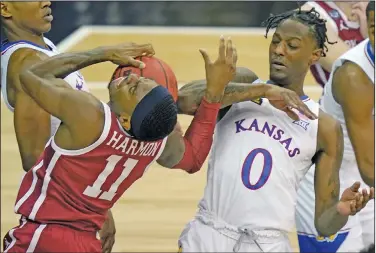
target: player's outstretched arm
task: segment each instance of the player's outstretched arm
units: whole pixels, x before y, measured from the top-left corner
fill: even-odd
[[[290,109],[293,108],[298,110],[312,120],[318,118],[308,107],[307,105],[303,103],[297,94],[293,91],[275,85],[262,83],[254,84],[230,82],[225,89],[224,95],[220,102],[223,108],[235,103],[257,99],[264,97],[268,99],[276,108],[285,112],[294,120],[298,120],[299,118],[297,114]],[[179,91],[177,104],[179,113],[191,115],[195,114],[205,91],[206,83],[205,81],[194,81],[182,87]]]
[[[221,102],[223,108],[240,101],[244,101],[248,99],[246,93],[251,83],[252,83],[258,79],[257,75],[252,71],[246,68],[242,67],[237,67],[235,76],[228,85],[227,85],[225,89],[223,98]],[[190,115],[194,115],[199,106],[206,91],[206,80],[196,80],[188,83],[178,90],[178,99],[177,104],[179,113],[184,114]],[[262,94],[263,90],[259,88],[259,93]]]
[[[323,236],[329,236],[334,234],[340,230],[346,223],[349,215],[354,215],[364,207],[370,198],[373,198],[373,190],[372,188],[369,195],[367,192],[359,193],[358,191],[360,184],[356,183],[352,186],[345,190],[340,199],[339,198],[340,185],[339,176],[339,170],[342,162],[343,152],[343,133],[340,124],[330,116],[320,110],[319,118],[319,122],[317,148],[317,153],[315,157],[316,168],[315,170],[314,183],[316,200],[315,205],[315,226],[319,234]]]
[[[216,121],[220,107],[220,102],[224,92],[225,87],[233,78],[235,74],[236,64],[236,49],[232,46],[232,42],[229,38],[225,47],[225,40],[221,37],[219,45],[219,54],[218,58],[215,62],[211,62],[205,50],[200,50],[205,62],[206,75],[207,85],[204,97],[201,102],[194,118],[184,136],[182,134],[178,126],[168,138],[165,149],[157,162],[164,167],[183,169],[189,173],[193,173],[199,170],[204,162],[210,150]]]
[[[90,130],[95,125],[100,127],[100,124],[93,124],[103,119],[103,109],[99,100],[87,92],[83,92],[74,90],[62,79],[71,73],[87,66],[106,61],[111,61],[117,64],[130,64],[136,66],[140,66],[141,62],[135,60],[131,57],[153,52],[150,45],[136,45],[129,43],[111,47],[102,47],[85,52],[61,54],[44,60],[24,69],[20,75],[21,84],[26,93],[36,101],[39,106],[52,115],[60,119],[73,131],[81,129],[90,126]]]
[[[368,77],[359,66],[351,62],[347,62],[336,71],[333,77],[333,94],[336,101],[341,105],[344,115],[347,129],[356,157],[356,159],[361,176],[365,183],[374,187],[375,174],[374,151],[375,153],[374,144],[374,119],[373,112],[375,96],[374,95],[374,85]]]

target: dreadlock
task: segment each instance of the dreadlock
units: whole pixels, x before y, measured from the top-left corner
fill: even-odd
[[[313,8],[309,11],[302,11],[299,5],[299,9],[290,11],[276,15],[271,14],[271,16],[261,24],[266,27],[266,31],[265,38],[267,37],[269,30],[278,27],[280,23],[288,19],[295,20],[309,27],[310,31],[314,36],[316,40],[318,48],[322,49],[322,56],[325,57],[328,49],[325,43],[334,44],[338,42],[330,42],[326,34],[327,29],[325,24],[326,20],[320,18],[320,14]]]
[[[375,3],[374,1],[370,1],[367,6],[366,11],[367,19],[369,18],[370,14],[371,11],[375,11]]]

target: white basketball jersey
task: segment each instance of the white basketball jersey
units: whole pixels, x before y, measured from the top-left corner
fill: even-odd
[[[353,62],[359,66],[374,84],[375,79],[374,57],[369,40],[370,39],[366,39],[358,45],[345,53],[335,61],[333,65],[331,74],[328,83],[325,85],[324,94],[320,102],[323,110],[338,120],[341,124],[343,130],[344,138],[344,159],[355,159],[355,156],[351,142],[349,138],[344,116],[341,105],[338,104],[333,97],[332,88],[333,73],[341,66],[347,61]]]
[[[29,41],[21,40],[23,41],[9,42],[5,41],[1,46],[1,90],[5,104],[13,113],[14,109],[10,104],[7,97],[7,70],[9,61],[13,53],[22,48],[30,48],[34,50],[39,51],[51,57],[59,53],[55,45],[48,39],[44,38],[45,42],[48,46],[49,50],[33,43]],[[71,87],[78,90],[89,91],[84,79],[82,75],[77,71],[67,76],[64,80],[69,83]],[[55,133],[61,121],[57,118],[51,115],[51,136]]]
[[[234,104],[226,114],[217,124],[208,167],[207,184],[203,198],[200,203],[199,207],[212,213],[226,222],[234,226],[255,229],[276,229],[289,232],[295,225],[294,216],[298,183],[306,173],[312,164],[311,160],[316,151],[318,124],[318,120],[310,120],[299,113],[300,120],[294,121],[283,112],[272,106],[267,99],[261,99],[254,102],[250,101]],[[317,116],[319,111],[319,105],[305,96],[304,102]]]

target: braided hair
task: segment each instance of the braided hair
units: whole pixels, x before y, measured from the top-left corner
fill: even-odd
[[[325,24],[326,20],[320,18],[320,14],[313,8],[308,11],[301,10],[299,6],[299,9],[286,12],[276,15],[272,15],[266,20],[261,25],[266,26],[266,30],[265,39],[267,37],[269,30],[278,27],[284,20],[291,19],[297,21],[309,27],[310,31],[315,38],[318,46],[322,51],[322,56],[325,57],[328,49],[325,43],[334,44],[338,42],[330,42],[326,34],[327,29]]]
[[[375,11],[375,3],[374,1],[370,1],[367,6],[366,11],[367,19],[369,18],[370,14],[371,11]]]

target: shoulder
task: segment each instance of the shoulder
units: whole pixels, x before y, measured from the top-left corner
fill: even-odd
[[[372,91],[373,94],[373,85],[366,74],[359,65],[349,61],[347,61],[335,71],[333,77],[333,93],[334,97],[339,104],[343,103],[346,97],[350,96],[355,99],[361,99],[364,94],[364,96],[369,95],[368,93]]]
[[[17,69],[21,70],[25,67],[44,60],[45,59],[49,57],[45,54],[39,51],[29,48],[21,48],[16,51],[11,56],[8,64],[8,68]]]
[[[245,67],[237,67],[236,70],[236,74],[233,80],[232,80],[233,82],[242,83],[252,83],[259,78],[258,77],[252,70],[251,70]]]
[[[30,48],[21,48],[14,52],[10,58],[8,63],[7,74],[7,78],[10,82],[9,81],[9,85],[14,87],[18,90],[22,90],[21,86],[19,84],[20,80],[20,76],[22,72],[25,68],[43,60],[47,58],[48,58],[48,56],[41,52]]]
[[[334,77],[337,78],[358,78],[364,76],[366,77],[366,75],[361,67],[357,64],[351,61],[348,61],[348,60],[344,62],[342,66],[338,67],[334,74]]]

